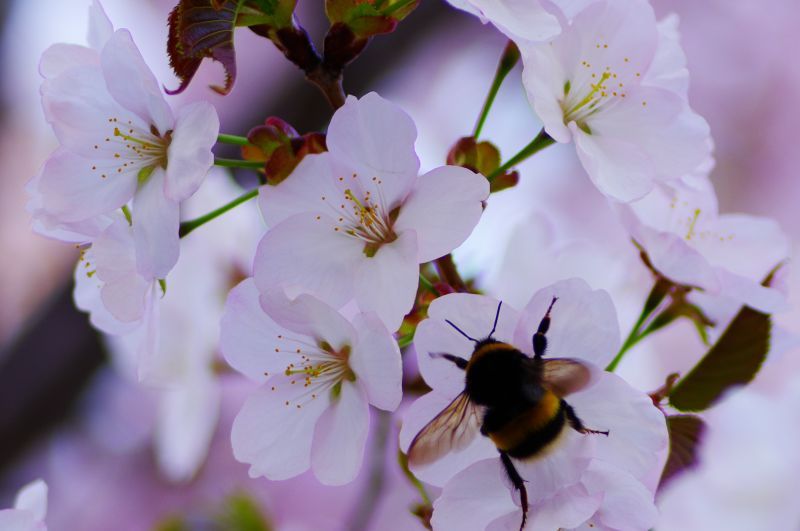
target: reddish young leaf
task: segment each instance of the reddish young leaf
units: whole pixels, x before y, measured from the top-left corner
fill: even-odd
[[[705,427],[704,421],[700,417],[693,415],[670,415],[666,417],[670,444],[669,454],[657,489],[662,489],[675,475],[695,465],[697,460],[697,449]]]
[[[207,57],[221,63],[225,70],[225,86],[210,86],[217,92],[226,96],[230,91],[236,78],[236,67],[233,35],[238,12],[243,0],[181,0],[169,15],[169,32],[167,49],[171,66],[181,81],[179,87],[174,90],[166,90],[170,95],[182,92],[188,85],[197,71],[203,59]]]

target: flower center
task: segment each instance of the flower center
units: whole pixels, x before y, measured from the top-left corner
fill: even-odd
[[[138,169],[140,181],[145,180],[156,166],[166,168],[167,160],[167,151],[171,141],[172,130],[161,134],[155,126],[151,125],[147,129],[129,120],[124,124],[117,117],[112,117],[107,120],[111,130],[102,144],[94,144],[94,150],[103,150],[108,156],[102,158],[112,161],[111,165],[103,163],[100,169],[97,164],[92,164],[92,171],[100,171],[103,179],[111,175]]]
[[[393,224],[399,213],[399,208],[390,210],[381,192],[380,186],[382,182],[378,177],[372,177],[372,183],[375,193],[371,190],[360,192],[347,187],[343,192],[343,198],[337,209],[328,197],[322,196],[322,200],[333,210],[337,224],[334,227],[334,231],[339,232],[363,242],[364,246],[363,252],[368,257],[373,257],[382,245],[395,241],[397,236],[393,229]],[[352,179],[357,179],[358,175],[354,173]],[[345,178],[339,177],[339,182],[343,182]]]
[[[568,80],[564,85],[564,93],[561,105],[564,116],[564,123],[567,124],[574,121],[582,129],[591,135],[591,130],[585,121],[600,111],[611,108],[628,97],[628,88],[639,83],[642,73],[633,71],[630,65],[630,58],[624,57],[622,64],[613,68],[609,65],[602,67],[597,67],[598,62],[602,62],[602,56],[597,56],[592,61],[582,60],[578,71],[572,80]],[[608,44],[597,43],[595,47],[602,52],[608,48]],[[647,102],[643,101],[642,106],[646,107]]]
[[[301,385],[306,390],[296,397],[293,405],[290,401],[284,402],[286,406],[294,405],[297,409],[326,392],[330,392],[333,397],[337,397],[343,381],[355,381],[356,377],[349,365],[349,359],[351,348],[348,344],[336,349],[327,342],[321,340],[313,343],[305,339],[293,338],[282,335],[277,335],[278,343],[273,350],[277,353],[290,355],[295,360],[288,363],[283,373],[289,380],[289,385]],[[277,385],[273,385],[271,389],[277,391]]]

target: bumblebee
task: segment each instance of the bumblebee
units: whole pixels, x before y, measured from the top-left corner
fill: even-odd
[[[565,429],[571,428],[582,434],[600,434],[608,436],[609,432],[587,428],[564,398],[586,387],[591,379],[591,369],[579,360],[564,358],[544,359],[547,343],[546,334],[550,326],[552,309],[557,300],[554,296],[532,339],[534,356],[530,357],[509,344],[493,339],[503,302],[498,305],[492,329],[484,339],[474,339],[450,321],[445,322],[476,345],[469,360],[447,353],[433,353],[429,355],[448,360],[465,372],[465,388],[450,404],[427,424],[412,440],[408,452],[409,464],[425,465],[438,459],[450,451],[465,448],[478,433],[490,438],[497,448],[506,473],[514,488],[519,491],[523,514],[520,531],[526,523],[528,504],[525,482],[516,469],[512,459],[527,460],[538,457],[555,444]]]

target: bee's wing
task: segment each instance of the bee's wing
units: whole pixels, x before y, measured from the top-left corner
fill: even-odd
[[[559,397],[563,397],[581,390],[588,386],[592,379],[592,369],[581,361],[575,359],[565,358],[552,358],[550,359],[543,359],[543,366],[542,373],[543,385],[549,389]]]
[[[480,408],[469,400],[466,392],[462,392],[443,410],[426,425],[413,439],[409,448],[408,455],[409,464],[422,465],[428,464],[438,459],[450,451],[464,448],[471,442],[479,431],[481,422],[480,413]]]

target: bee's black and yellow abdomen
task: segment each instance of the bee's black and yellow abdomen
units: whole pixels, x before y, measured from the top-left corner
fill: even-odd
[[[539,402],[523,411],[512,419],[497,428],[486,433],[499,450],[506,452],[512,457],[522,459],[534,456],[556,441],[566,425],[566,418],[561,399],[547,390]]]

